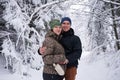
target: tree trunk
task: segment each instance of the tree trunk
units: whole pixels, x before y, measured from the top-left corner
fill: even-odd
[[[116,40],[119,40],[118,39],[117,27],[116,23],[114,19],[115,19],[115,14],[113,9],[111,12],[112,13],[113,23],[113,28],[115,35]],[[117,50],[119,50],[120,48],[119,42],[117,41],[116,42]],[[114,8],[114,4],[111,3],[111,8]],[[110,0],[113,1],[115,0]]]

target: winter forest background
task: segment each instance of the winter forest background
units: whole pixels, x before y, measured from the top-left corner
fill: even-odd
[[[0,0],[0,80],[42,80],[42,69],[44,64],[42,61],[41,55],[40,57],[37,52],[38,48],[42,45],[44,38],[45,33],[47,32],[49,28],[48,24],[51,19],[55,18],[60,19],[65,16],[71,17],[72,21],[72,28],[74,29],[75,33],[75,34],[79,36],[82,42],[83,51],[81,59],[79,62],[78,73],[76,77],[76,80],[119,80],[120,78],[120,0]]]

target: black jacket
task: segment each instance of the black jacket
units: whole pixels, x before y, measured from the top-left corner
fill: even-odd
[[[78,59],[80,59],[82,52],[82,48],[80,38],[78,36],[74,35],[74,32],[72,28],[68,31],[67,32],[63,32],[62,34],[62,37],[60,41],[60,42],[64,48],[65,49],[65,53],[66,57],[69,61],[69,64],[68,62],[67,67],[72,67],[73,66],[77,67],[78,65]]]

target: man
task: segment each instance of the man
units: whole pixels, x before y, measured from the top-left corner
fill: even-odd
[[[69,17],[65,17],[61,19],[61,25],[63,30],[62,34],[62,38],[61,38],[60,42],[64,48],[65,49],[65,53],[66,57],[68,60],[67,68],[65,74],[65,80],[75,80],[75,77],[77,73],[78,61],[78,59],[80,59],[82,52],[82,48],[80,38],[78,36],[74,35],[74,32],[72,28],[71,27],[71,23],[72,25],[71,19]]]
[[[71,19],[69,17],[65,17],[61,19],[61,24],[63,31],[61,34],[62,36],[60,40],[61,45],[64,47],[65,51],[65,55],[68,61],[67,61],[62,64],[65,64],[66,62],[67,66],[65,74],[65,80],[75,80],[76,74],[77,74],[78,60],[80,59],[82,52],[82,48],[80,38],[78,36],[74,35],[74,32],[72,28],[71,27],[71,23],[72,25]],[[44,48],[40,48],[40,53],[44,53],[45,49],[45,46]]]

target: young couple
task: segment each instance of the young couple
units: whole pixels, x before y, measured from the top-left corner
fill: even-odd
[[[80,38],[78,36],[74,35],[74,32],[72,28],[71,27],[71,23],[72,25],[71,19],[69,17],[65,17],[61,19],[61,23],[59,20],[55,19],[51,21],[50,21],[49,25],[51,28],[51,30],[46,34],[45,39],[43,43],[43,47],[38,50],[40,55],[42,55],[43,60],[44,64],[43,75],[43,80],[63,80],[64,77],[65,79],[66,80],[75,80],[75,77],[77,73],[78,61],[78,59],[80,59],[82,51],[82,48]],[[54,64],[59,64],[61,66],[65,73],[64,75],[59,75],[57,71],[56,71],[54,66],[52,65]]]

